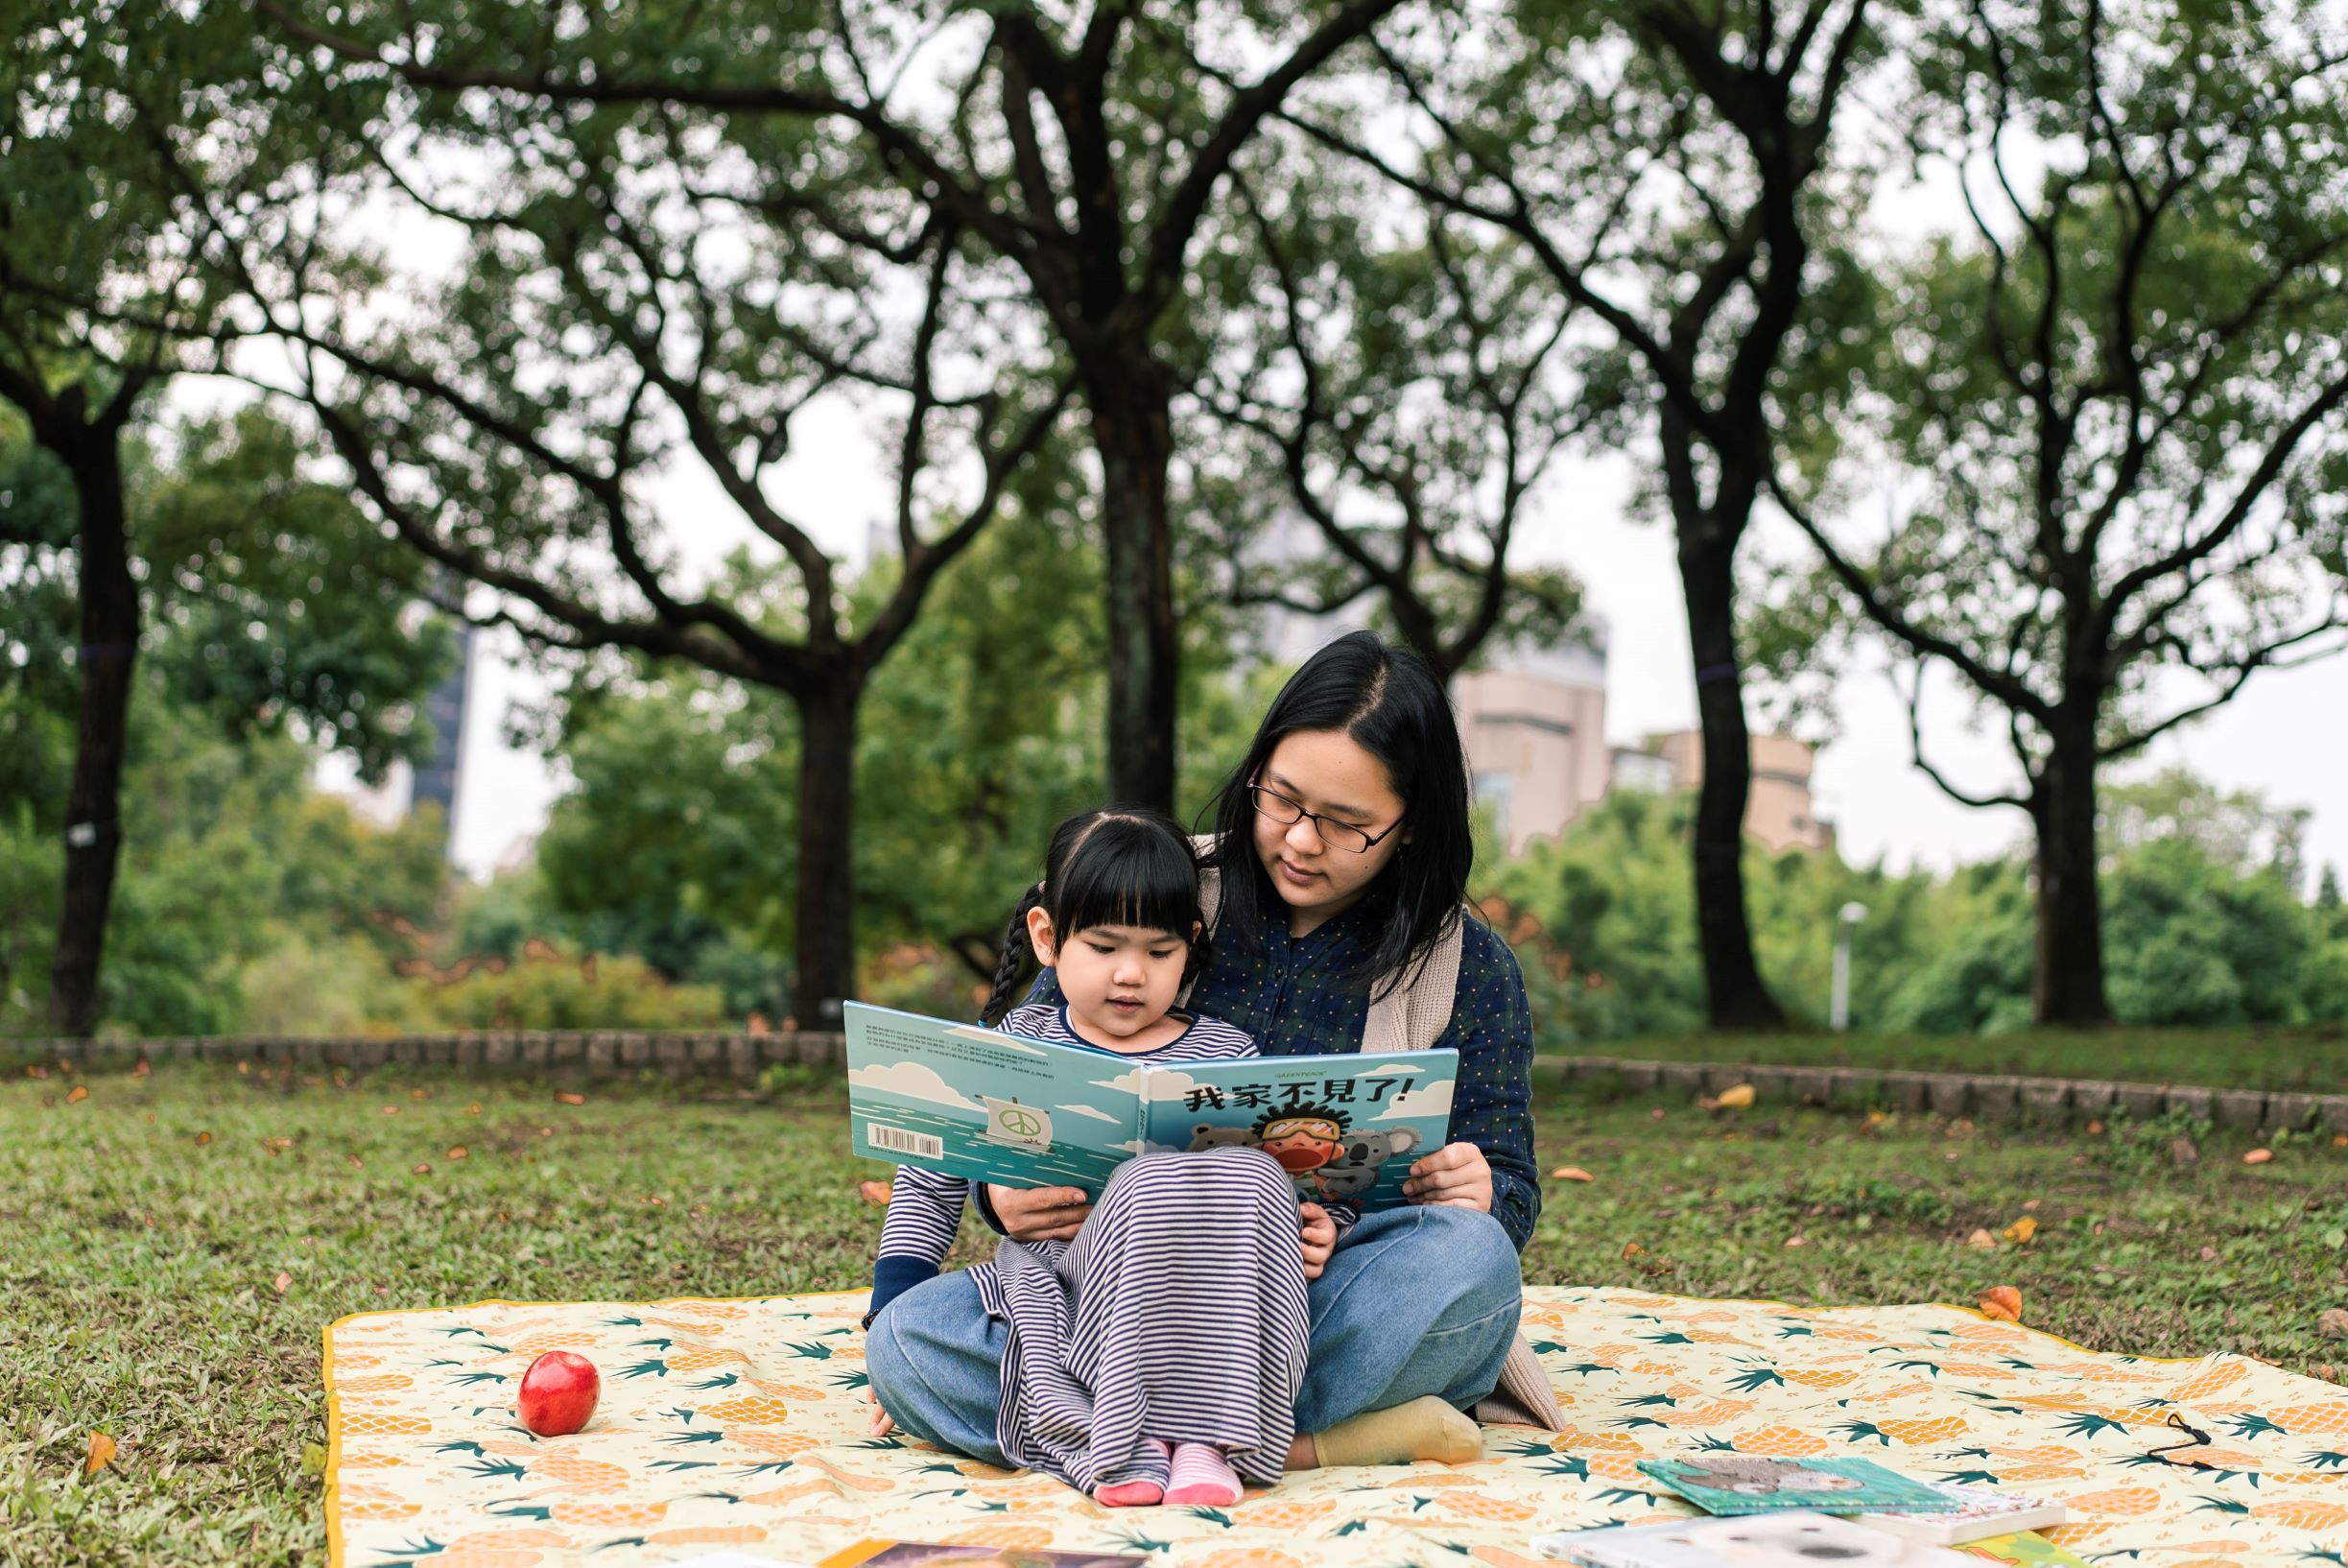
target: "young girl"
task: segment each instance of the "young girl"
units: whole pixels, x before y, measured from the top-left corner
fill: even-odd
[[[993,1262],[971,1270],[984,1314],[1006,1325],[995,1446],[1011,1462],[1054,1474],[1108,1506],[1237,1503],[1244,1477],[1267,1485],[1278,1481],[1293,1434],[1293,1403],[1306,1367],[1306,1280],[1318,1275],[1337,1241],[1339,1219],[1316,1204],[1300,1204],[1289,1176],[1260,1150],[1221,1149],[1195,1153],[1145,1153],[1117,1169],[1080,1233],[1003,1243]],[[1043,880],[1029,891],[1012,918],[984,1020],[1011,1033],[1154,1063],[1255,1056],[1250,1036],[1212,1018],[1174,1010],[1176,998],[1203,965],[1206,945],[1194,849],[1179,826],[1156,813],[1110,808],[1068,819],[1054,834]],[[871,1355],[886,1360],[891,1301],[937,1273],[962,1218],[969,1183],[930,1170],[899,1168],[874,1270]],[[1055,1003],[1008,1008],[1029,955],[1057,975]],[[949,1448],[966,1446],[899,1416],[909,1430]],[[884,1405],[873,1430],[895,1424]]]

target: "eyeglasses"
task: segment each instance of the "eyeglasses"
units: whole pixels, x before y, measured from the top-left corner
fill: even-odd
[[[1401,825],[1401,820],[1374,836],[1358,827],[1305,810],[1301,803],[1265,786],[1249,786],[1255,811],[1261,816],[1281,825],[1293,825],[1300,820],[1309,820],[1325,846],[1353,853],[1365,853]]]

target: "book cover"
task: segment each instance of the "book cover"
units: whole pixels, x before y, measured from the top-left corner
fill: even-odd
[[[1972,1540],[1957,1548],[1960,1555],[1970,1556],[1976,1559],[2006,1563],[2023,1568],[2089,1568],[2086,1560],[2035,1533],[2026,1532]]]
[[[1147,1556],[1037,1549],[876,1540],[866,1540],[826,1557],[818,1568],[1140,1568],[1150,1560]]]
[[[1745,1517],[1720,1517],[1620,1527],[1542,1537],[1535,1547],[1588,1568],[1814,1568],[1823,1561],[1871,1568],[1980,1568],[1980,1559],[1941,1546],[1877,1532],[1845,1520],[1814,1511],[1789,1511]]]
[[[1945,1544],[1957,1544],[2060,1524],[2068,1517],[2065,1508],[2058,1502],[1949,1483],[1923,1483],[1959,1502],[1957,1512],[1933,1515],[1861,1512],[1854,1521],[1872,1528]]]
[[[1021,1185],[1067,1185],[1097,1194],[1116,1166],[1141,1152],[1233,1145],[1263,1148],[1289,1171],[1302,1198],[1376,1208],[1404,1202],[1401,1185],[1411,1161],[1446,1142],[1458,1053],[1450,1050],[1368,1055],[1343,1054],[1151,1064],[1126,1060],[1108,1052],[1020,1038],[997,1031],[848,1002],[845,1008],[852,1152],[869,1158],[919,1165],[967,1178]]]
[[[1745,1515],[1793,1509],[1830,1510],[1838,1514],[1883,1511],[1944,1514],[1957,1511],[1963,1505],[1936,1488],[1862,1459],[1767,1459],[1725,1453],[1706,1453],[1691,1459],[1640,1461],[1636,1468],[1715,1515]]]

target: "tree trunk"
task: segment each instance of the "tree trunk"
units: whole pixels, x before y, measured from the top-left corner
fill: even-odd
[[[1735,535],[1707,520],[1681,519],[1678,528],[1679,566],[1695,666],[1703,764],[1694,838],[1694,868],[1699,947],[1705,974],[1709,1021],[1715,1028],[1750,1030],[1781,1028],[1786,1017],[1761,979],[1753,954],[1743,874],[1743,824],[1751,786],[1750,738],[1742,698],[1742,673],[1735,628],[1733,567]]]
[[[863,679],[842,674],[797,698],[801,735],[798,817],[798,882],[795,899],[795,970],[793,1014],[801,1029],[830,1031],[841,1028],[841,1003],[853,994],[855,889],[853,860],[855,739]]]
[[[112,429],[89,430],[68,461],[77,492],[77,555],[81,618],[78,662],[81,679],[76,753],[67,804],[63,895],[52,965],[49,1009],[50,1028],[60,1036],[88,1037],[99,1024],[101,963],[122,842],[119,814],[129,706],[141,618],[137,584],[130,572],[118,442]]]
[[[2099,1027],[2114,1021],[2106,994],[2101,939],[2097,835],[2098,805],[2096,738],[2092,717],[2081,723],[2066,713],[2054,733],[2048,762],[2032,796],[2030,808],[2036,835],[2034,858],[2036,962],[2033,986],[2033,1017],[2041,1026]]]
[[[1168,512],[1168,472],[1173,447],[1167,377],[1148,349],[1136,347],[1086,380],[1095,446],[1102,463],[1108,666],[1107,738],[1109,796],[1114,802],[1174,810],[1176,694],[1179,650],[1173,587],[1171,521]]]

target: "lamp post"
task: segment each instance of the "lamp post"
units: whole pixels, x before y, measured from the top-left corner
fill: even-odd
[[[1836,1033],[1847,1032],[1849,1021],[1849,985],[1851,934],[1856,925],[1867,917],[1866,906],[1854,901],[1843,904],[1838,915],[1832,971],[1831,1028]]]

